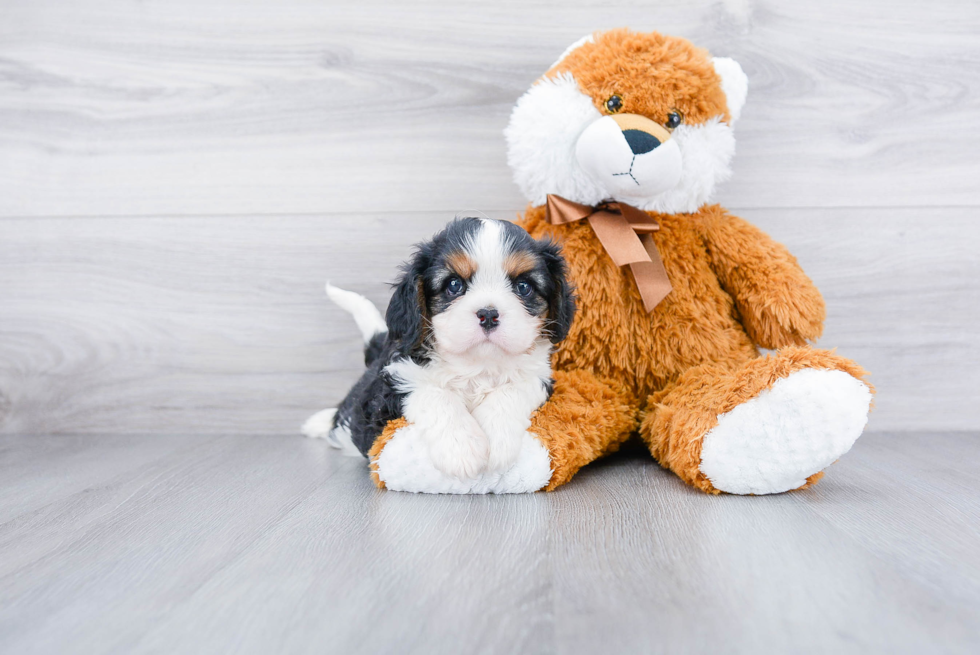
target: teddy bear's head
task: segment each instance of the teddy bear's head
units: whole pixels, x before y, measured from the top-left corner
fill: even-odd
[[[748,80],[739,65],[732,59],[715,58],[686,40],[657,33],[638,33],[623,29],[589,35],[569,47],[559,60],[518,100],[505,133],[508,145],[508,160],[518,185],[534,205],[544,204],[549,193],[591,206],[610,199],[628,203],[643,209],[665,213],[693,212],[708,201],[717,184],[731,175],[729,165],[735,145],[732,127],[745,101]]]

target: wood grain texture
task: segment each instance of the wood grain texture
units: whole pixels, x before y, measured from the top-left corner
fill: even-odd
[[[510,2],[241,2],[226,0],[157,3],[111,0],[80,4],[60,0],[18,0],[4,3],[0,44],[0,216],[72,216],[289,213],[520,208],[522,201],[506,167],[502,131],[513,103],[571,42],[590,31],[626,25],[680,35],[743,64],[752,88],[738,131],[739,147],[734,180],[725,186],[719,199],[730,208],[978,205],[980,80],[980,5],[970,0],[805,3],[739,0],[678,3]]]
[[[888,433],[866,436],[813,490],[768,497],[705,496],[689,488],[636,449],[589,467],[558,493],[505,497],[426,496],[377,491],[369,481],[363,459],[343,457],[319,441],[262,437],[0,437],[0,472],[23,466],[65,469],[80,458],[89,461],[88,482],[57,491],[30,476],[0,477],[0,653],[556,653],[628,652],[973,653],[980,647],[980,489],[976,468],[980,441],[976,434]],[[8,505],[8,498],[35,497],[33,505]]]
[[[9,0],[0,11],[0,653],[558,653],[615,652],[974,653],[980,650],[979,405],[980,207],[980,5],[973,1],[897,2],[702,0],[687,3],[286,1]],[[389,282],[411,246],[467,207],[509,219],[524,205],[506,167],[502,130],[515,100],[568,44],[589,31],[623,25],[678,34],[741,62],[750,78],[750,98],[738,126],[735,175],[718,200],[788,245],[826,295],[830,314],[822,344],[870,368],[879,394],[868,433],[815,489],[768,498],[708,497],[685,486],[636,448],[590,467],[557,493],[515,497],[423,497],[375,490],[360,459],[343,458],[319,441],[268,436],[292,433],[310,412],[337,401],[362,368],[358,331],[322,294],[326,278],[386,305]]]
[[[385,305],[387,288],[409,247],[466,207],[509,219],[524,206],[506,168],[501,130],[516,99],[568,44],[586,32],[622,25],[675,33],[741,61],[751,80],[749,103],[739,124],[735,174],[718,199],[790,246],[826,294],[830,315],[822,346],[838,347],[871,370],[880,393],[870,429],[976,429],[980,422],[975,390],[980,382],[978,228],[980,149],[980,5],[974,2],[802,3],[700,0],[689,3],[502,2],[356,3],[257,0],[153,3],[107,0],[80,5],[62,0],[13,0],[0,9],[0,434],[278,434],[291,432],[310,412],[339,400],[361,369],[358,340],[352,322],[327,304],[320,289],[328,277]]]
[[[368,215],[116,219],[25,219],[0,221],[0,289],[5,289],[0,334],[0,433],[112,433],[291,434],[312,411],[336,404],[363,369],[360,336],[351,318],[325,300],[323,280],[363,293],[384,308],[392,280],[414,241],[435,232],[451,215],[403,213]],[[980,238],[974,208],[936,209],[928,222],[919,210],[750,210],[742,214],[790,247],[827,297],[829,316],[821,347],[836,347],[871,370],[879,393],[869,429],[974,429],[980,422],[974,391],[980,386],[980,348],[976,341]]]

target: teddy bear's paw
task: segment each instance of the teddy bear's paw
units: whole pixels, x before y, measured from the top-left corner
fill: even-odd
[[[420,433],[418,426],[410,424],[396,431],[376,459],[375,464],[377,476],[389,490],[423,493],[442,493],[451,494],[522,493],[538,491],[547,485],[552,475],[551,463],[548,451],[538,439],[529,433],[523,434],[520,452],[514,464],[504,472],[483,472],[471,478],[461,478],[448,475],[437,468],[432,462],[428,444]]]
[[[872,395],[867,385],[843,371],[804,369],[779,380],[754,398],[719,416],[717,425],[705,435],[702,446],[700,469],[716,489],[732,494],[770,494],[796,489],[806,484],[807,478],[824,469],[848,451],[866,426]]]

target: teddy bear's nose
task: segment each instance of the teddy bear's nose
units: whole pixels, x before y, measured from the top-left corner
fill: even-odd
[[[637,129],[625,129],[622,133],[634,155],[640,155],[651,151],[661,145],[661,141],[654,136],[644,131]]]

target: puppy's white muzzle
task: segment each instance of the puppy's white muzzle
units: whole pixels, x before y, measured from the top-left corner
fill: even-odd
[[[670,139],[670,133],[663,127],[649,119],[635,114],[620,114],[613,116],[605,116],[591,123],[578,138],[576,145],[576,158],[582,169],[613,198],[628,200],[646,201],[676,186],[680,179],[682,171],[681,152],[676,142]]]

